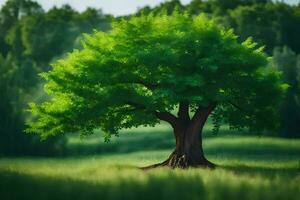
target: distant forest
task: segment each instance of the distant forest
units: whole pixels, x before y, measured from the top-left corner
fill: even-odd
[[[63,56],[73,49],[80,49],[82,33],[92,33],[94,29],[105,31],[109,31],[112,23],[116,20],[126,19],[135,16],[152,14],[154,15],[169,14],[173,12],[188,13],[192,17],[203,13],[212,18],[225,27],[232,28],[242,41],[251,36],[259,45],[264,46],[267,54],[273,57],[269,67],[275,67],[282,71],[282,79],[290,85],[282,104],[278,109],[281,121],[281,127],[276,136],[293,138],[300,137],[300,41],[300,5],[291,5],[281,2],[275,2],[268,0],[193,0],[189,5],[182,5],[179,0],[167,1],[153,8],[147,6],[139,9],[136,13],[128,16],[115,17],[104,13],[99,9],[89,8],[82,12],[78,12],[68,5],[60,7],[54,7],[46,11],[36,2],[29,0],[7,0],[0,12],[0,138],[0,155],[63,155],[65,139],[61,137],[55,137],[43,142],[38,136],[25,134],[23,131],[26,125],[26,119],[30,117],[26,111],[29,101],[39,102],[48,97],[43,93],[42,82],[38,74],[51,69],[51,62]]]

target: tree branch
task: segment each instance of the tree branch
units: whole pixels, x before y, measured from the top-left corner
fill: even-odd
[[[227,101],[229,104],[241,111],[244,111],[241,107],[230,101]]]
[[[155,116],[156,115],[158,119],[165,121],[171,124],[173,127],[176,126],[178,120],[179,119],[170,113],[168,112],[155,112]]]
[[[216,105],[216,103],[211,103],[210,105],[206,107],[200,106],[199,106],[191,120],[194,122],[204,117],[207,118],[210,113],[215,109]]]
[[[230,101],[227,101],[229,104],[242,112],[245,113],[245,116],[250,117],[251,117],[251,114],[253,117],[254,114],[241,108],[241,107],[234,103]]]
[[[175,116],[168,112],[160,112],[154,111],[155,114],[157,118],[163,121],[165,121],[169,123],[174,127],[176,124],[178,120],[179,119],[175,117]],[[128,102],[124,102],[127,104],[134,107],[132,110],[127,110],[130,111],[138,110],[142,109],[146,109],[146,105],[145,107],[144,105],[129,101],[126,101]]]

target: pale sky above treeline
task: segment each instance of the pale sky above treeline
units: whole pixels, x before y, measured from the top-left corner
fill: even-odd
[[[55,5],[59,7],[65,4],[69,4],[70,5],[75,9],[79,11],[83,11],[84,10],[88,7],[98,8],[103,10],[103,12],[108,14],[112,14],[116,16],[130,14],[135,12],[139,7],[143,7],[147,5],[148,5],[152,7],[159,4],[160,3],[166,1],[164,0],[34,0],[37,2],[42,5],[45,10],[49,9]],[[300,0],[284,0],[285,2],[293,4],[296,4],[300,2]],[[181,0],[182,4],[187,4],[192,0]],[[6,1],[7,0],[0,0],[0,6],[2,6]]]

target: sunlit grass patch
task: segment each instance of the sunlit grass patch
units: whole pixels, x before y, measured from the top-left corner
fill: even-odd
[[[0,158],[0,199],[105,199],[202,199],[206,200],[223,199],[293,199],[298,200],[300,196],[300,140],[292,140],[267,137],[247,136],[238,135],[234,136],[223,134],[217,137],[205,137],[204,142],[204,147],[207,158],[219,166],[214,170],[204,169],[173,170],[164,168],[147,171],[143,171],[137,168],[162,161],[167,158],[173,147],[172,133],[166,131],[166,127],[145,133],[138,129],[133,132],[127,132],[111,144],[105,144],[98,138],[93,136],[89,139],[96,141],[94,145],[98,148],[102,148],[102,153],[95,154],[95,149],[86,156],[47,158]],[[84,144],[81,150],[87,148],[90,143],[80,139],[74,138],[72,146],[80,142]],[[113,145],[108,149],[106,145]],[[163,144],[165,141],[168,145]],[[110,151],[113,147],[114,151]]]
[[[296,199],[300,194],[300,178],[299,173],[293,163],[286,164],[292,169],[289,169],[290,176],[281,171],[272,171],[273,174],[250,165],[248,170],[242,171],[239,167],[233,168],[219,167],[214,170],[205,169],[171,170],[166,168],[162,169],[157,169],[145,172],[136,168],[135,163],[144,164],[138,160],[142,154],[145,160],[149,155],[147,162],[158,161],[158,157],[155,156],[157,152],[143,152],[141,153],[133,153],[129,155],[114,155],[105,157],[76,158],[72,158],[64,160],[60,159],[48,159],[34,160],[30,159],[6,160],[1,161],[0,177],[1,193],[5,197],[13,197],[17,198],[24,197],[28,199],[38,199],[42,197],[44,199],[88,199],[92,198],[117,199],[129,198],[130,199],[203,199]],[[267,161],[263,166],[268,167]],[[246,166],[250,162],[245,162]],[[253,172],[251,169],[257,169]],[[272,164],[276,165],[276,161]]]

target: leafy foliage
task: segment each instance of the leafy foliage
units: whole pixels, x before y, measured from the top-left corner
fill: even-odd
[[[213,103],[218,104],[217,115],[234,128],[246,127],[257,128],[274,128],[275,105],[277,105],[285,87],[280,82],[280,74],[273,68],[267,68],[267,56],[263,53],[263,49],[249,38],[244,43],[239,43],[232,30],[225,29],[202,15],[192,18],[187,14],[180,14],[175,12],[170,16],[165,15],[155,16],[151,15],[132,18],[114,23],[112,30],[108,33],[98,32],[84,37],[82,50],[75,50],[65,58],[54,63],[51,71],[41,74],[47,81],[45,88],[52,99],[40,105],[31,104],[31,111],[37,120],[30,121],[28,131],[39,133],[43,138],[62,133],[80,131],[84,134],[91,134],[95,128],[101,128],[110,135],[117,134],[120,129],[133,127],[141,125],[153,125],[159,122],[155,116],[155,112],[170,112],[182,101],[188,101],[193,109]]]

